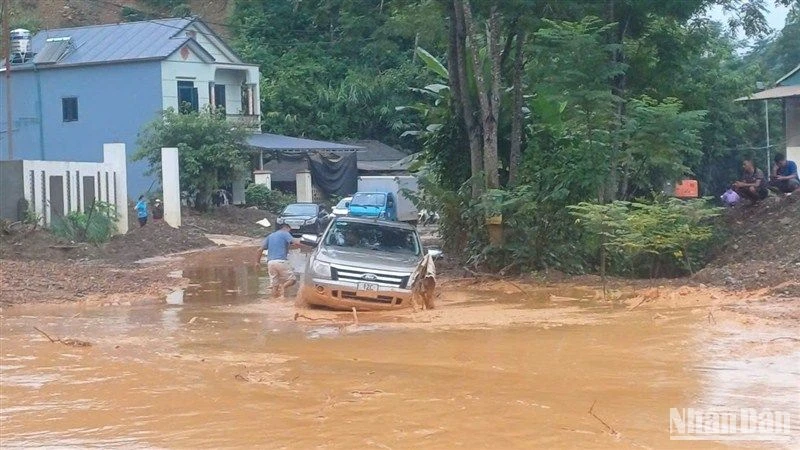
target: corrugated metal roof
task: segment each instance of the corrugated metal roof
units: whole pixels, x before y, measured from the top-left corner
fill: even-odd
[[[329,142],[265,133],[252,135],[247,138],[247,143],[252,147],[265,150],[285,150],[294,151],[317,150],[357,150],[363,148],[359,146],[348,144],[340,144]]]
[[[788,73],[783,76],[783,77],[776,81],[776,85],[780,86],[783,82],[791,77],[800,70],[800,64],[797,65],[797,66]]]
[[[775,99],[791,97],[800,96],[800,85],[790,85],[788,86],[781,86],[774,88],[765,90],[751,95],[747,97],[742,97],[735,100],[736,101],[747,101],[760,100]]]
[[[168,57],[190,38],[179,32],[194,21],[190,18],[179,18],[81,27],[44,30],[37,33],[31,40],[32,52],[39,53],[45,48],[47,39],[71,37],[72,49],[56,63],[47,65],[51,67],[85,64],[97,64],[148,59],[162,59]]]
[[[359,161],[398,161],[408,156],[408,153],[402,151],[376,140],[359,140],[355,141],[345,141],[349,144],[363,147],[358,150],[358,157]]]

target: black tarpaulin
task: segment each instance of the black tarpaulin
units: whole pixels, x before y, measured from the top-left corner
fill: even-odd
[[[309,168],[311,172],[312,182],[324,193],[328,196],[334,195],[341,196],[351,195],[357,191],[357,179],[358,175],[357,158],[356,152],[341,153],[323,152],[308,153],[309,164]]]

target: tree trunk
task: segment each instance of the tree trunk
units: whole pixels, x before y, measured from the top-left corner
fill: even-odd
[[[501,63],[502,59],[502,48],[500,44],[500,15],[495,4],[492,9],[487,28],[487,38],[492,70],[490,114],[486,121],[491,131],[485,133],[484,164],[486,175],[487,189],[496,189],[500,188],[499,175],[498,138],[498,125],[500,113],[500,89],[502,73]]]
[[[626,194],[627,185],[623,191],[620,180],[620,166],[624,164],[623,157],[625,144],[622,136],[625,119],[625,98],[627,79],[626,73],[623,73],[614,77],[612,83],[612,93],[618,97],[615,115],[615,132],[612,138],[612,150],[610,161],[611,165],[606,187],[606,196],[609,201],[613,201]],[[612,61],[616,64],[625,64],[624,45],[625,38],[630,20],[630,14],[628,12],[624,21],[618,21],[617,31],[614,35],[615,39],[612,43],[618,46],[612,55]],[[609,5],[609,22],[617,21],[616,17],[618,13],[614,0],[610,0]],[[624,174],[626,169],[622,168]]]
[[[487,87],[480,59],[477,38],[478,36],[471,9],[468,2],[462,2],[464,21],[467,33],[467,46],[470,51],[476,83],[477,94],[480,105],[483,129],[483,163],[487,190],[499,188],[498,156],[497,149],[497,118],[499,110],[500,61],[501,57],[499,45],[499,15],[496,6],[492,7],[491,17],[487,25],[487,47],[491,65],[491,85]]]
[[[523,115],[522,111],[523,101],[523,92],[522,85],[523,65],[524,52],[523,48],[526,35],[522,30],[516,37],[516,43],[513,80],[513,101],[512,124],[509,163],[509,185],[512,186],[516,185],[518,174],[518,170],[521,158],[521,148],[523,121]]]
[[[481,145],[482,131],[476,117],[476,109],[470,94],[466,68],[467,59],[466,40],[466,31],[463,0],[453,0],[451,14],[450,51],[448,55],[450,66],[449,70],[451,89],[457,108],[457,114],[463,121],[469,144],[471,171],[472,198],[477,199],[483,191],[481,176],[483,168]]]

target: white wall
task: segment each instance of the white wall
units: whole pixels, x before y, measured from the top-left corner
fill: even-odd
[[[61,176],[63,181],[62,187],[63,195],[64,214],[81,211],[86,212],[91,205],[85,205],[83,197],[83,177],[93,177],[95,200],[114,204],[118,214],[117,228],[119,233],[128,232],[127,175],[126,154],[125,145],[118,143],[104,145],[104,162],[96,163],[65,161],[49,161],[23,160],[24,197],[28,202],[30,210],[39,217],[42,225],[51,226],[53,218],[52,203],[56,201],[50,198],[50,176]]]
[[[235,71],[223,69],[216,69],[215,84],[220,85],[225,85],[226,89],[226,102],[225,109],[228,114],[243,114],[241,97],[242,93],[241,84],[246,81],[246,73],[239,71]]]
[[[210,103],[209,92],[209,83],[226,84],[226,109],[229,114],[242,114],[241,93],[241,82],[256,83],[254,91],[254,102],[256,115],[260,114],[260,99],[257,85],[260,76],[258,67],[248,66],[222,65],[205,63],[197,54],[190,50],[186,59],[183,59],[180,50],[161,63],[162,95],[163,109],[172,108],[178,109],[178,96],[177,81],[192,81],[198,92],[198,105],[201,110]]]
[[[193,39],[208,52],[213,56],[214,60],[220,63],[233,63],[235,64],[240,62],[234,55],[225,49],[223,44],[214,36],[210,30],[197,23],[194,23],[187,28],[187,31],[195,31]]]
[[[177,81],[192,81],[198,92],[198,105],[201,109],[205,107],[209,104],[209,82],[213,82],[215,69],[212,65],[204,63],[197,55],[190,51],[186,60],[183,60],[179,51],[163,62],[162,63],[161,77],[162,79],[162,93],[163,109],[171,108],[178,109],[178,96]]]

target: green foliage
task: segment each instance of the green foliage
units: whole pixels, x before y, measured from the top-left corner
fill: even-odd
[[[150,20],[156,18],[151,14],[148,13],[129,6],[124,6],[120,12],[120,17],[123,22],[134,22],[139,21]]]
[[[702,259],[706,246],[713,238],[713,230],[710,219],[721,214],[721,209],[709,206],[705,199],[685,201],[672,198],[649,203],[616,201],[609,204],[596,204],[584,202],[568,207],[576,222],[588,232],[598,238],[601,247],[617,260],[617,270],[623,272],[635,270],[635,262],[643,260],[649,261],[650,276],[664,275],[665,266],[672,269],[672,274],[677,270],[692,271]]]
[[[182,191],[187,192],[193,197],[196,209],[203,210],[208,207],[213,192],[222,186],[231,183],[237,173],[248,171],[249,159],[244,150],[246,131],[235,127],[226,121],[225,115],[210,109],[181,115],[171,108],[164,112],[163,116],[146,125],[139,135],[137,152],[133,156],[134,161],[145,160],[150,164],[150,174],[161,175],[161,147],[177,147],[179,151],[180,169],[180,186]]]
[[[231,22],[236,50],[262,67],[262,127],[272,132],[326,139],[369,138],[423,150],[413,166],[421,178],[420,206],[439,211],[441,230],[448,252],[485,267],[526,270],[552,267],[578,272],[597,268],[599,247],[609,254],[612,272],[634,274],[636,267],[646,266],[657,272],[684,270],[703,261],[694,253],[709,242],[701,239],[678,251],[653,236],[658,225],[679,227],[676,204],[653,199],[666,183],[688,176],[698,177],[704,195],[718,194],[737,174],[741,158],[765,143],[762,104],[733,102],[754,90],[755,81],[773,81],[796,64],[797,6],[792,11],[783,32],[759,42],[753,55],[741,57],[732,34],[726,26],[697,17],[713,3],[735,14],[732,25],[756,36],[764,32],[763,0],[644,0],[616,2],[542,1],[470,2],[478,26],[479,59],[487,61],[483,25],[492,4],[502,12],[502,81],[498,127],[501,188],[474,199],[468,183],[472,174],[468,137],[447,81],[453,68],[443,64],[451,35],[447,27],[448,2],[429,0],[276,1],[262,2],[238,0]],[[617,247],[605,242],[606,237],[578,225],[567,206],[588,202],[603,204],[640,198],[624,208],[625,222],[641,243]],[[518,33],[524,32],[522,156],[514,186],[505,186],[510,161],[513,78]],[[503,214],[506,242],[500,249],[488,246],[485,217]],[[780,110],[776,104],[770,111],[772,143],[781,129]],[[472,64],[467,64],[466,89],[477,106]],[[754,150],[760,161],[765,150]]]
[[[52,225],[51,230],[56,236],[71,242],[86,242],[96,244],[107,242],[117,231],[116,225],[117,215],[115,205],[103,202],[94,202],[88,212],[72,212],[65,216],[54,218]]]
[[[422,68],[412,63],[415,45],[428,45],[442,49],[445,30],[440,25],[441,13],[439,1],[384,0],[379,3],[368,0],[336,1],[310,0],[306,1],[236,1],[231,20],[234,46],[246,60],[257,62],[262,70],[261,94],[263,128],[275,133],[331,140],[346,139],[376,139],[389,144],[416,147],[416,141],[399,137],[409,126],[395,112],[395,106],[410,104],[414,97],[407,86],[423,85]]]
[[[295,202],[295,196],[276,190],[271,190],[266,185],[250,184],[245,191],[245,200],[247,205],[252,206],[257,206],[258,208],[266,210],[275,214],[279,214],[288,204]]]

